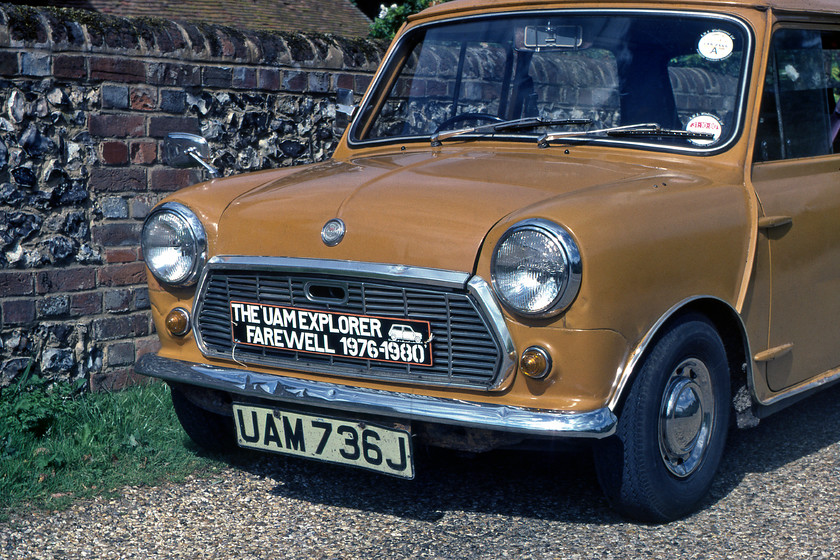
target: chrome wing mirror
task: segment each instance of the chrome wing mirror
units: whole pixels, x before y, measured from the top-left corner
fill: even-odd
[[[336,98],[336,115],[333,130],[336,135],[341,135],[349,124],[355,112],[357,107],[354,100],[354,94],[353,90],[344,88],[338,88]]]
[[[207,170],[214,179],[220,176],[219,170],[209,163],[211,157],[210,148],[205,138],[189,133],[169,133],[163,142],[162,153],[164,163],[175,168],[184,168],[200,166]]]

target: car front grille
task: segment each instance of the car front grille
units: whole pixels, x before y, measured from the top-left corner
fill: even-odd
[[[246,364],[254,364],[291,370],[409,383],[487,389],[497,388],[511,364],[504,334],[488,316],[487,307],[464,285],[444,285],[440,282],[425,282],[420,278],[354,275],[347,270],[331,271],[322,267],[314,269],[263,266],[239,268],[231,265],[215,266],[211,263],[200,284],[193,323],[199,345],[205,356],[229,359]],[[230,301],[243,301],[268,305],[429,322],[432,335],[432,365],[405,364],[331,356],[276,348],[258,347],[234,343],[232,335]],[[342,297],[333,302],[328,299],[312,298],[306,287],[312,284],[341,285]]]

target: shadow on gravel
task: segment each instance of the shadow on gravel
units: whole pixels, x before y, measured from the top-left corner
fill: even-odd
[[[406,481],[350,468],[272,455],[247,454],[231,461],[237,467],[276,482],[271,494],[317,503],[429,522],[440,520],[447,511],[461,511],[564,522],[613,524],[625,521],[610,509],[600,490],[588,450],[558,452],[500,451],[471,456],[440,450],[425,450],[417,447],[416,480]],[[728,495],[748,473],[771,471],[840,441],[840,386],[818,394],[761,422],[758,427],[750,430],[733,430],[719,475],[703,508],[707,508]]]
[[[247,455],[251,462],[233,461],[234,466],[274,481],[273,495],[303,500],[308,502],[372,512],[421,521],[434,522],[441,519],[447,511],[463,511],[540,519],[612,523],[621,520],[610,509],[598,486],[589,450],[551,453],[526,451],[497,451],[476,455],[468,455],[439,449],[427,450],[418,446],[415,450],[417,475],[414,480],[403,480],[356,469],[273,455]]]
[[[709,497],[714,501],[730,493],[748,473],[769,473],[783,466],[840,442],[840,384],[813,395],[761,421],[758,427],[746,430],[734,430],[730,432],[726,453],[719,473]]]

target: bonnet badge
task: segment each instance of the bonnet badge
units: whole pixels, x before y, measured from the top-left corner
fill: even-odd
[[[331,247],[335,246],[341,242],[346,232],[346,227],[344,222],[340,219],[335,218],[328,221],[323,227],[321,233],[322,240],[327,246]]]

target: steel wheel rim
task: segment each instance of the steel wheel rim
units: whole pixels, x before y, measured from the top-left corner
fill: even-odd
[[[664,464],[670,473],[681,478],[689,476],[699,468],[707,455],[714,425],[715,404],[709,369],[704,362],[696,358],[689,358],[677,365],[668,377],[663,394],[660,408],[658,437],[660,453]]]

